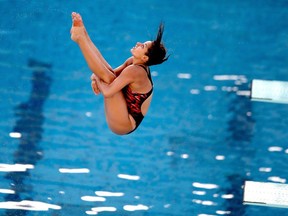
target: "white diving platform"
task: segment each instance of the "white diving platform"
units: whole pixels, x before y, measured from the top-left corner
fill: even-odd
[[[288,184],[276,183],[264,182],[246,181],[244,187],[244,196],[243,203],[249,205],[255,205],[266,206],[284,208],[288,208]]]
[[[283,103],[288,104],[288,82],[282,81],[274,81],[264,80],[254,79],[253,81],[252,79],[251,92],[251,100],[254,101],[270,102],[275,103]]]

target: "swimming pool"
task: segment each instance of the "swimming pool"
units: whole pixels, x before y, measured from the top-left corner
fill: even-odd
[[[100,215],[206,216],[215,215],[241,215],[254,216],[287,215],[287,209],[247,206],[242,205],[242,186],[245,180],[278,182],[287,183],[288,132],[287,105],[253,102],[249,101],[249,84],[252,79],[287,80],[287,21],[288,11],[286,1],[242,1],[238,0],[172,1],[106,1],[102,0],[79,2],[48,0],[39,1],[15,0],[0,0],[2,18],[0,22],[0,69],[2,76],[0,88],[1,99],[0,215]],[[102,96],[93,96],[90,87],[90,73],[76,45],[70,41],[71,11],[77,11],[81,13],[93,40],[114,68],[128,57],[130,48],[138,41],[144,41],[153,37],[160,20],[166,21],[164,39],[171,55],[168,63],[152,68],[155,91],[151,107],[141,126],[131,135],[118,137],[110,132],[105,121]]]

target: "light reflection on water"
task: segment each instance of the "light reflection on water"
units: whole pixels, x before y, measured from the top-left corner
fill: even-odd
[[[10,189],[0,189],[0,193],[9,194],[15,194],[15,191]]]
[[[118,176],[117,174],[118,178],[129,180],[131,180],[135,181],[140,180],[140,176],[133,175],[123,174],[118,174]]]
[[[34,169],[34,165],[28,164],[0,164],[0,172],[25,172],[29,169]]]
[[[60,168],[59,171],[61,173],[79,173],[77,174],[82,173],[89,173],[90,171],[89,169],[85,168],[72,168],[74,169],[68,168],[70,169],[66,168]]]
[[[24,201],[16,202],[11,201],[5,202],[0,202],[0,208],[3,209],[24,210],[31,211],[49,211],[49,209],[60,210],[61,208],[60,206],[42,202],[37,201],[23,200]]]
[[[108,197],[106,196],[110,197],[113,196],[111,197],[115,196],[113,197],[119,197],[124,196],[124,193],[120,192],[115,192],[101,191],[96,191],[95,194],[99,196],[101,196]]]
[[[95,202],[95,201],[100,202],[105,202],[106,200],[107,199],[103,197],[93,196],[83,196],[80,198],[84,201]]]

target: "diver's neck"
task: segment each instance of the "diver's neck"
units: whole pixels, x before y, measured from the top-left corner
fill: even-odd
[[[136,59],[138,58],[133,57],[133,64],[136,65],[146,65],[144,61],[140,59]]]

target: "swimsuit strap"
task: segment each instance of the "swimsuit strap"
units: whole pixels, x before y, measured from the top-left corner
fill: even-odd
[[[146,65],[140,64],[137,65],[141,67],[147,72],[147,74],[149,79],[153,87],[153,83],[150,71],[150,68],[145,66]]]

